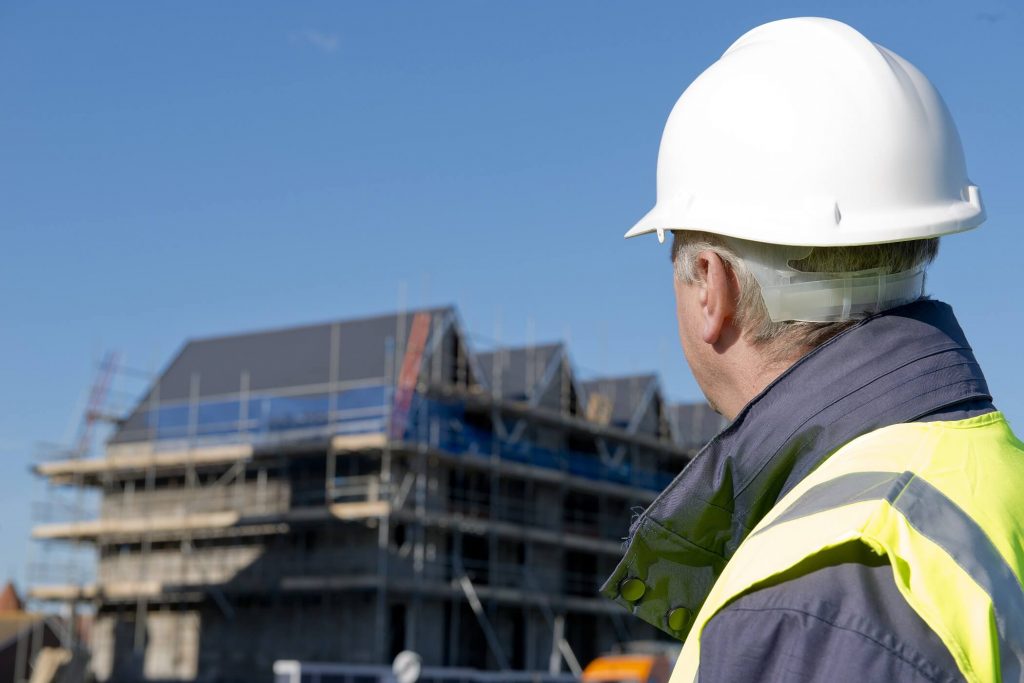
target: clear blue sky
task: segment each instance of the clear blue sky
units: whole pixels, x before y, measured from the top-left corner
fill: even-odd
[[[610,373],[657,369],[673,399],[699,398],[677,346],[667,251],[653,239],[624,242],[620,234],[653,203],[656,153],[666,113],[687,84],[744,31],[770,19],[819,14],[843,20],[917,64],[939,87],[959,124],[972,179],[981,186],[991,218],[981,230],[947,239],[929,282],[932,294],[953,304],[986,371],[998,403],[1018,426],[1024,425],[1021,282],[1024,134],[1024,18],[1020,5],[1007,2],[556,2],[515,2],[211,3],[3,3],[0,12],[0,542],[0,574],[24,575],[31,502],[38,489],[27,470],[36,442],[70,439],[100,352],[118,348],[129,365],[156,370],[190,337],[338,318],[396,308],[404,281],[409,305],[456,302],[470,330],[507,341],[569,338],[577,365]]]

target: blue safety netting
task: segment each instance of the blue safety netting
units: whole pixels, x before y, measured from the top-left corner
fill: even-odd
[[[483,457],[495,457],[524,464],[558,470],[590,479],[618,483],[660,491],[670,483],[675,473],[650,471],[634,467],[630,456],[622,457],[616,462],[603,460],[596,452],[590,453],[564,449],[552,449],[541,446],[527,438],[521,437],[514,441],[500,438],[492,432],[469,424],[465,418],[464,406],[459,402],[439,402],[416,396],[404,438],[411,441],[428,441],[433,448],[456,455],[471,455]],[[619,444],[609,440],[608,447],[614,452],[617,445],[628,448],[628,444]]]
[[[199,439],[237,435],[257,443],[263,435],[285,435],[290,431],[318,429],[340,433],[383,432],[386,421],[388,388],[384,384],[350,389],[332,394],[326,393],[290,396],[271,395],[251,396],[247,399],[205,400],[193,404],[181,403],[162,405],[146,412],[146,434],[158,440]]]
[[[337,392],[294,396],[252,395],[245,399],[224,399],[162,405],[146,412],[147,436],[159,442],[221,442],[244,441],[256,444],[279,441],[296,436],[328,436],[338,434],[383,433],[388,429],[391,391],[387,385],[371,385]],[[524,464],[556,470],[591,479],[661,490],[672,480],[673,473],[642,470],[631,465],[631,457],[614,458],[616,447],[629,448],[628,444],[607,443],[613,457],[602,458],[596,453],[543,447],[523,435],[514,441],[500,438],[490,431],[469,424],[462,402],[432,400],[416,394],[406,419],[394,422],[405,426],[395,437],[405,441],[427,443],[430,447],[450,454],[500,458]]]

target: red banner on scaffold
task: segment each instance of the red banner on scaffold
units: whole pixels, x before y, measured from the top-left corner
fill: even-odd
[[[391,438],[398,439],[403,437],[408,418],[412,397],[416,387],[426,343],[429,334],[431,314],[424,312],[415,313],[411,327],[410,334],[397,383],[391,422]]]

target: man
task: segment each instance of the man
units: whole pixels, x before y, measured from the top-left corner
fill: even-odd
[[[685,356],[709,402],[731,422],[632,525],[626,555],[602,591],[638,616],[685,642],[671,683],[771,681],[1019,681],[1024,670],[1024,448],[992,405],[985,380],[948,305],[924,297],[924,270],[937,253],[939,236],[976,227],[985,219],[978,190],[967,177],[961,144],[953,122],[937,91],[914,66],[840,22],[822,19],[792,19],[766,24],[744,35],[685,91],[667,121],[659,156],[657,205],[626,236],[671,231],[679,330]]]

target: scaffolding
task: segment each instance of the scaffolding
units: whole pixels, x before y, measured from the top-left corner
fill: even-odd
[[[370,666],[385,665],[399,650],[418,650],[429,666],[578,672],[579,664],[619,641],[657,637],[651,626],[621,620],[617,608],[596,596],[598,586],[617,561],[633,508],[648,504],[693,454],[693,434],[682,435],[676,408],[666,404],[654,375],[579,381],[564,344],[473,350],[454,309],[443,308],[194,342],[185,347],[118,426],[101,456],[48,459],[35,465],[50,490],[97,499],[74,517],[38,524],[32,534],[44,544],[93,548],[95,565],[80,558],[75,581],[35,583],[29,593],[34,599],[92,608],[92,671],[98,680],[271,680],[274,659],[331,661]]]

